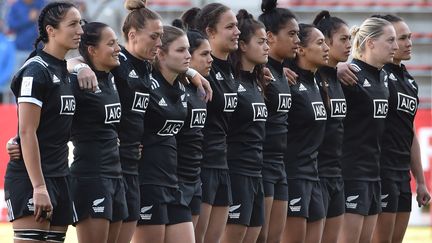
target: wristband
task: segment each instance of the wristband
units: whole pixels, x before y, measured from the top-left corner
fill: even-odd
[[[187,72],[186,70],[186,75],[192,78],[194,78],[196,74],[197,74],[199,73],[195,70],[191,68],[188,68]]]
[[[80,70],[84,68],[88,68],[90,69],[89,65],[88,65],[84,63],[80,63],[80,64],[75,65],[73,69],[73,72],[78,74]]]

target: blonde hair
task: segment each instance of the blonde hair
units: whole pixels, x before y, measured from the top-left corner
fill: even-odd
[[[352,49],[353,53],[353,57],[359,59],[365,50],[365,44],[368,38],[373,39],[380,37],[384,32],[384,27],[392,24],[384,19],[373,17],[367,19],[362,23],[360,27],[357,26],[353,26],[350,31],[353,38]]]

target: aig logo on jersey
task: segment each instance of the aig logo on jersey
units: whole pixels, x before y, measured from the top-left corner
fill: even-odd
[[[105,120],[105,124],[115,123],[120,122],[121,112],[121,107],[120,103],[113,103],[115,104],[111,104],[105,105],[105,114],[106,112]]]
[[[347,109],[346,100],[344,99],[330,99],[331,105],[331,117],[339,117],[344,118],[346,115]]]
[[[253,121],[266,121],[266,119],[268,115],[267,108],[265,104],[263,103],[252,103],[253,110],[254,112],[254,116]]]
[[[74,115],[76,105],[74,96],[70,95],[62,95],[61,98],[61,107],[60,114],[63,115]]]
[[[288,112],[291,107],[292,102],[291,95],[292,94],[281,94],[283,93],[279,94],[279,102],[277,111],[280,112]]]
[[[235,109],[237,105],[237,93],[224,93],[224,101],[225,103],[224,108],[224,112],[234,112]]]
[[[413,97],[406,95],[402,93],[398,92],[398,105],[397,110],[403,111],[408,113],[412,115],[414,115],[416,111],[418,106],[417,99]]]
[[[135,95],[131,110],[134,111],[142,113],[145,113],[149,103],[149,95],[150,94],[146,93],[135,92]]]
[[[316,120],[326,120],[327,118],[327,116],[324,104],[322,103],[324,102],[313,102],[311,103],[314,111],[315,119]]]
[[[184,123],[184,121],[178,120],[166,120],[165,124],[164,125],[160,131],[157,134],[161,136],[171,136],[175,135],[179,132],[182,127]]]
[[[379,99],[375,99],[373,100],[374,104],[374,118],[386,118],[386,117],[388,110],[388,102],[387,100]]]
[[[191,117],[190,128],[194,128],[195,127],[199,128],[203,128],[205,124],[206,118],[206,109],[192,109],[191,112]]]

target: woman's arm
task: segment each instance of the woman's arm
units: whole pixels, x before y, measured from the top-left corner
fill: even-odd
[[[212,99],[212,94],[213,92],[210,84],[208,80],[195,70],[191,68],[189,68],[189,69],[186,73],[186,74],[190,79],[191,83],[195,86],[204,98],[204,99],[206,102]]]
[[[35,220],[39,222],[43,221],[43,212],[52,212],[52,206],[43,175],[41,164],[38,140],[36,133],[39,124],[41,112],[41,107],[31,103],[20,102],[18,106],[18,111],[19,133],[24,163],[31,182],[33,187],[33,199]]]
[[[426,186],[423,171],[421,160],[420,147],[418,140],[416,135],[415,128],[413,128],[414,132],[414,135],[411,150],[411,171],[415,179],[417,187],[416,192],[417,195],[416,198],[419,207],[423,206],[428,204],[431,198]]]
[[[76,57],[67,60],[67,68],[70,73],[75,72],[77,73],[79,87],[84,90],[89,90],[93,92],[97,90],[96,89],[98,84],[97,79],[95,74],[87,64],[86,65],[82,57]]]

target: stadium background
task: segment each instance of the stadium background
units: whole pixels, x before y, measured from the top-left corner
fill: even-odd
[[[359,25],[366,17],[377,13],[381,14],[390,13],[400,16],[407,22],[413,33],[413,59],[405,63],[419,85],[420,105],[415,122],[418,136],[422,151],[422,160],[429,191],[432,191],[432,82],[432,0],[298,0],[278,0],[278,6],[289,8],[298,16],[299,22],[308,23],[312,22],[313,18],[320,10],[327,9],[331,14],[347,21],[350,26]],[[8,160],[4,147],[8,139],[16,134],[16,106],[10,92],[8,83],[2,83],[0,87],[0,197],[0,242],[11,242],[12,238],[11,226],[7,221],[7,211],[4,199],[3,187],[5,170]],[[243,7],[256,16],[260,14],[260,0],[148,0],[149,8],[160,13],[165,24],[168,24],[185,10],[195,6],[199,7],[211,2],[219,2],[231,7],[235,12]],[[127,13],[122,6],[124,0],[74,0],[82,9],[86,20],[106,22],[118,32],[121,28],[122,19]],[[432,213],[429,206],[420,210],[416,205],[414,194],[413,199],[413,210],[407,234],[403,242],[432,242],[432,231],[431,227]],[[10,6],[15,0],[0,0],[0,29],[9,40],[14,41],[15,34],[7,29],[6,16]],[[68,234],[66,242],[76,242],[76,237],[72,226]],[[0,57],[4,57],[5,53],[0,51]],[[412,188],[415,193],[415,186],[412,182]],[[0,73],[3,65],[0,61]]]

